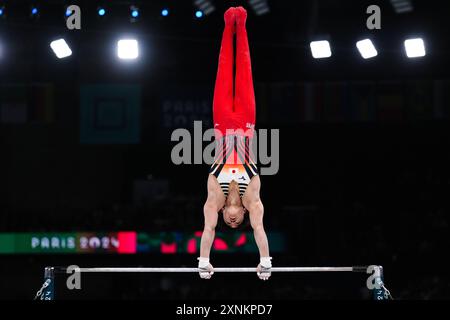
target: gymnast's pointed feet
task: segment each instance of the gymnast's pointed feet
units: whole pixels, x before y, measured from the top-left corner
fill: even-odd
[[[236,23],[237,27],[245,27],[246,25],[247,15],[247,11],[242,7],[237,7],[236,9],[235,7]]]
[[[231,28],[233,32],[234,33],[236,29],[236,8],[231,7],[225,12],[224,16],[225,22],[225,26]]]

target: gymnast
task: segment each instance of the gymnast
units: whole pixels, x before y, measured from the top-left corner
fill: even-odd
[[[219,62],[214,94],[213,109],[213,117],[215,133],[216,149],[215,161],[211,168],[207,183],[208,196],[204,208],[204,228],[201,241],[200,256],[198,260],[199,275],[203,279],[210,279],[215,271],[209,259],[219,215],[222,214],[224,221],[230,228],[237,229],[243,222],[246,215],[248,215],[260,256],[260,262],[257,268],[257,275],[262,280],[268,280],[271,275],[272,266],[267,236],[264,229],[263,220],[264,209],[260,196],[260,189],[261,183],[255,161],[251,151],[251,142],[254,135],[256,112],[250,54],[246,28],[247,12],[243,7],[229,8],[224,15],[225,23],[219,58]],[[236,34],[236,69],[234,78],[234,38]]]

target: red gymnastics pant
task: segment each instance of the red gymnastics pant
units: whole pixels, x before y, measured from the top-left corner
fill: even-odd
[[[227,130],[235,130],[242,129],[246,136],[253,137],[253,133],[255,125],[256,112],[250,53],[246,28],[245,25],[236,25],[236,73],[234,78],[234,29],[230,26],[226,25],[223,35],[214,95],[213,108],[214,128],[220,131],[221,135],[226,135]]]

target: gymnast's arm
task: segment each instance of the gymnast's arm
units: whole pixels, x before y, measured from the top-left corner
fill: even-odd
[[[260,180],[259,176],[255,176],[250,183],[247,189],[247,191],[243,199],[243,203],[246,208],[249,212],[250,219],[251,225],[253,229],[255,241],[259,249],[260,257],[269,257],[269,246],[267,236],[264,227],[263,221],[264,211],[264,207],[262,202],[260,198]]]
[[[269,246],[267,236],[264,228],[263,219],[264,211],[264,207],[261,200],[250,203],[248,208],[250,215],[250,219],[251,225],[253,229],[255,241],[259,249],[260,257],[270,257],[269,250]]]
[[[217,225],[218,217],[218,212],[223,206],[225,202],[225,198],[219,184],[214,176],[210,175],[208,179],[208,197],[204,207],[204,227],[201,240],[199,262],[198,266],[200,270],[200,277],[203,279],[210,279],[213,273],[213,268],[209,261],[210,252],[215,236],[215,229]]]
[[[260,255],[260,263],[257,268],[258,277],[262,280],[268,280],[271,275],[271,269],[272,265],[269,250],[269,245],[263,222],[264,211],[264,207],[260,197],[260,180],[258,176],[254,177],[249,185],[243,200],[245,206],[249,212],[251,225],[253,229],[255,241],[258,247]]]
[[[212,245],[214,240],[215,234],[215,229],[217,225],[218,217],[218,213],[220,209],[224,206],[225,202],[225,197],[216,178],[210,174],[209,176],[207,184],[208,193],[208,197],[204,206],[204,228],[201,241],[200,253],[200,257],[205,258],[209,258]]]
[[[217,225],[218,217],[218,211],[217,207],[214,202],[207,200],[204,206],[204,227],[201,240],[200,257],[205,258],[210,258],[210,252],[215,236],[215,229]]]

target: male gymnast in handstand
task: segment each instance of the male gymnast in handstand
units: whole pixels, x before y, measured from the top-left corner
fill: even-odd
[[[204,279],[210,279],[214,271],[209,259],[219,215],[221,213],[226,224],[232,228],[237,228],[244,220],[246,214],[248,214],[260,256],[260,262],[257,268],[257,275],[262,280],[268,280],[271,275],[271,261],[267,236],[264,229],[263,220],[264,209],[260,196],[260,180],[250,147],[254,132],[256,112],[250,55],[246,27],[247,12],[243,7],[228,9],[225,14],[225,26],[222,41],[214,95],[213,108],[214,125],[216,136],[216,153],[215,162],[211,168],[207,183],[208,195],[204,208],[204,228],[202,236],[199,261],[200,277]],[[234,38],[236,34],[236,69],[234,78]]]

